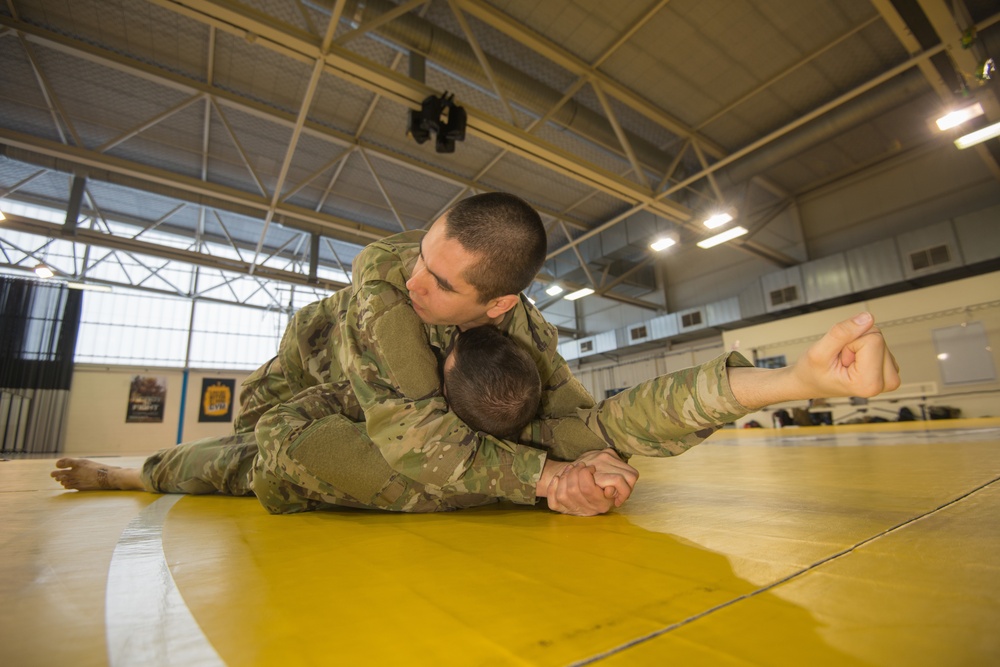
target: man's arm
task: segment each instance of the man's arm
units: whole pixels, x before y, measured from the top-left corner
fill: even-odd
[[[581,411],[588,426],[608,443],[630,452],[653,456],[667,456],[681,453],[710,435],[723,423],[771,404],[792,400],[846,396],[868,397],[896,389],[900,383],[898,365],[869,313],[862,313],[854,318],[836,324],[792,366],[782,369],[756,369],[738,355],[726,355],[703,366],[684,370],[649,381],[600,404],[590,411]],[[607,511],[605,499],[581,492],[569,504],[574,513],[597,514]],[[563,486],[575,489],[587,482],[583,475],[579,481]],[[557,483],[549,489],[557,490],[566,468],[556,473]],[[561,420],[556,420],[555,428],[559,428]]]
[[[416,482],[451,493],[481,494],[525,504],[536,502],[535,489],[547,456],[542,450],[505,441],[470,429],[450,411],[441,393],[438,363],[428,344],[427,330],[403,294],[390,283],[370,281],[358,288],[346,311],[345,342],[341,346],[341,362],[363,412],[369,436],[393,469]]]
[[[793,400],[854,396],[869,397],[898,388],[900,382],[898,365],[870,314],[865,312],[835,325],[793,365],[782,369],[730,368],[728,374],[732,393],[739,402],[751,411],[773,404]]]

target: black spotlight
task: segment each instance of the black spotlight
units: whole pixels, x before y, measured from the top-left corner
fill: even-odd
[[[447,91],[439,97],[431,96],[423,100],[420,111],[410,110],[410,119],[408,132],[419,145],[430,139],[431,132],[436,134],[436,151],[440,153],[454,153],[456,141],[464,141],[467,118],[466,111],[454,103],[454,95],[449,95]]]

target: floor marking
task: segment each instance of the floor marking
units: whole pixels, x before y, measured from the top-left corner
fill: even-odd
[[[570,667],[581,667],[625,651],[630,648],[649,641],[732,605],[759,595],[811,571],[820,566],[838,559],[875,540],[897,531],[910,524],[939,512],[1000,481],[999,476],[931,510],[902,522],[812,564],[750,593],[745,594],[670,625],[580,661],[570,663]]]
[[[165,495],[143,509],[122,532],[111,559],[106,592],[106,629],[109,663],[111,667],[192,665],[217,666],[225,664],[207,639],[188,608],[176,586],[166,561],[162,543],[162,532],[166,514],[183,495]]]

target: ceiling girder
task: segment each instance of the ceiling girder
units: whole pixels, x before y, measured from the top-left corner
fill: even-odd
[[[224,208],[219,202],[236,204],[265,213],[271,202],[263,196],[254,196],[242,191],[127,160],[5,129],[0,127],[0,143],[17,148],[65,161],[76,167],[100,169],[129,178],[169,187],[184,193],[187,197],[177,194],[178,198],[187,198],[194,203],[207,204],[198,197],[207,197],[218,201],[206,203],[210,206]],[[387,231],[326,214],[316,213],[293,205],[285,204],[277,207],[276,212],[290,221],[289,225],[304,231],[319,231],[334,238],[347,242],[362,245],[386,237]],[[103,180],[99,175],[89,172],[88,177]]]
[[[128,238],[78,227],[72,235],[63,234],[63,226],[8,213],[4,227],[15,231],[132,253],[136,253],[184,263],[247,275],[252,275],[250,263]],[[257,277],[290,284],[295,284],[333,291],[346,287],[347,283],[321,278],[311,283],[307,274],[277,269],[257,264],[252,274]]]
[[[209,76],[209,83],[150,66],[140,61],[132,60],[113,52],[28,24],[15,21],[0,15],[0,24],[8,23],[24,34],[27,40],[41,44],[69,55],[87,60],[187,93],[205,93],[207,105],[217,104],[236,108],[245,113],[291,128],[295,126],[296,116],[242,97],[213,85]],[[344,133],[307,121],[302,130],[307,134],[347,146],[363,148],[384,160],[465,189],[485,189],[473,179],[467,179],[399,153],[395,153],[350,134]],[[573,228],[583,230],[586,226],[553,210],[538,207],[541,213],[560,219]],[[294,226],[294,220],[289,220],[290,226]]]
[[[661,216],[680,222],[690,219],[691,213],[684,207],[662,197],[654,197],[652,191],[585,161],[522,130],[471,107],[467,107],[467,133],[509,150],[528,160],[542,165],[565,176],[630,203],[644,203]],[[269,24],[243,8],[206,0],[148,0],[158,5],[242,36],[252,35],[255,43],[304,63],[310,63],[320,56],[317,38],[287,26],[277,27]],[[372,92],[384,96],[412,109],[419,109],[424,98],[437,92],[422,83],[378,65],[344,49],[334,46],[325,57],[326,72]]]

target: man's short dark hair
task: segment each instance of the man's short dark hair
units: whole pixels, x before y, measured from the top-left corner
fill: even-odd
[[[471,428],[505,439],[516,439],[537,413],[540,401],[541,385],[537,366],[526,350],[490,324],[463,331],[457,338],[455,352],[455,364],[445,375],[446,396],[451,410]]]
[[[446,212],[445,238],[457,239],[464,249],[479,256],[481,260],[463,276],[478,291],[481,303],[509,294],[518,294],[529,286],[542,267],[547,251],[546,233],[539,214],[527,202],[509,193],[496,192],[476,195],[460,201]]]

